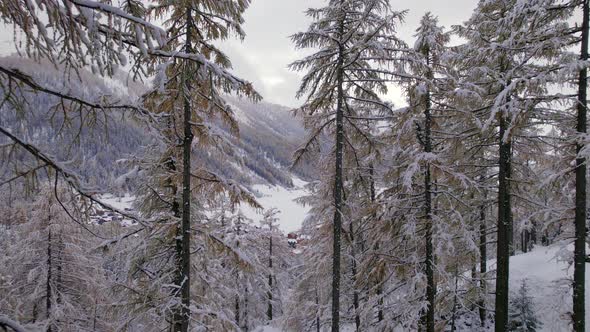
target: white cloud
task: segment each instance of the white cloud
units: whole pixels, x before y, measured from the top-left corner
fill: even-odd
[[[304,12],[308,7],[322,7],[327,1],[321,0],[253,0],[252,4],[246,13],[244,29],[247,35],[243,42],[233,40],[225,43],[221,46],[235,62],[234,69],[237,74],[253,82],[258,90],[267,101],[295,107],[302,103],[295,98],[301,75],[288,70],[287,65],[305,55],[308,51],[294,49],[293,45],[288,37],[296,32],[306,30],[309,21]],[[455,0],[444,2],[429,0],[416,0],[409,2],[392,0],[393,7],[398,10],[409,9],[405,22],[399,29],[400,36],[411,45],[413,41],[413,35],[423,14],[429,11],[438,16],[441,24],[448,28],[452,25],[459,24],[468,19],[478,0]],[[404,104],[404,99],[400,90],[393,88],[386,97],[397,105]]]

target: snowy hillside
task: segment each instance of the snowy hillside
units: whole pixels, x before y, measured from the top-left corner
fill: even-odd
[[[129,191],[135,181],[124,178],[133,165],[121,161],[138,159],[153,150],[155,142],[153,128],[147,128],[144,122],[136,122],[131,114],[113,113],[105,117],[104,127],[79,131],[79,118],[64,120],[59,113],[53,118],[51,110],[58,103],[58,98],[30,93],[29,99],[39,110],[24,115],[5,105],[0,115],[0,121],[12,130],[16,135],[45,148],[61,160],[72,163],[72,169],[87,182],[108,192],[116,191],[121,192]],[[239,137],[231,137],[229,128],[212,120],[212,125],[217,126],[216,131],[222,135],[227,146],[207,151],[198,148],[195,152],[201,164],[222,177],[234,180],[246,186],[261,184],[291,186],[291,173],[305,177],[313,176],[312,168],[304,165],[291,170],[292,155],[303,139],[305,132],[300,121],[292,116],[289,108],[264,102],[255,103],[235,97],[228,97],[228,102],[237,118],[239,129]],[[89,72],[82,71],[85,87],[75,91],[77,95],[92,99],[98,99],[103,95],[115,95],[123,101],[131,103],[147,88],[136,84],[124,90],[120,88],[128,75],[122,72],[110,79],[103,79]],[[63,78],[55,68],[16,56],[0,57],[0,64],[23,71],[27,68],[34,68],[36,79],[49,85],[59,87],[64,85]],[[29,124],[26,128],[22,126],[23,116]],[[0,143],[5,143],[1,137]]]
[[[524,280],[533,299],[534,310],[543,327],[536,332],[559,332],[571,330],[570,320],[571,306],[571,281],[573,268],[558,258],[563,254],[571,253],[572,247],[568,247],[566,252],[559,244],[548,247],[537,247],[531,252],[514,256],[510,260],[510,288],[515,294]],[[274,326],[259,327],[255,332],[284,332],[287,330]],[[485,329],[473,326],[457,330],[461,332],[486,331],[493,331],[493,325]],[[586,319],[590,319],[590,305],[586,302]],[[495,269],[495,260],[491,260],[487,262],[490,269]],[[354,331],[353,326],[345,326],[345,331]],[[586,296],[590,298],[590,289],[586,288]],[[586,275],[586,283],[590,282],[590,276]]]
[[[264,209],[277,208],[280,212],[277,217],[279,218],[279,227],[285,234],[296,231],[300,229],[303,221],[307,215],[309,208],[301,205],[294,200],[306,193],[304,186],[306,182],[297,178],[293,178],[293,188],[286,188],[281,186],[255,185],[253,188],[258,195],[257,199]],[[262,215],[254,209],[245,206],[240,209],[248,218],[257,221],[261,219]]]
[[[280,211],[277,216],[279,229],[285,234],[298,231],[301,227],[303,221],[309,212],[309,208],[301,205],[295,200],[306,193],[304,186],[308,183],[298,178],[293,178],[293,188],[287,188],[279,185],[273,186],[274,185],[258,184],[253,186],[252,192],[256,197],[257,201],[261,204],[264,210],[275,208]],[[135,197],[126,194],[121,197],[117,197],[112,195],[105,195],[101,197],[103,202],[122,211],[132,211]],[[263,217],[262,212],[246,205],[242,205],[239,209],[245,216],[253,221],[257,224]],[[130,221],[123,218],[119,219],[113,219],[112,213],[104,213],[101,211],[92,219],[98,223],[102,223],[114,221],[120,222],[124,225],[131,225]]]
[[[564,255],[571,255],[574,247],[570,246],[565,251],[558,244],[548,247],[537,247],[531,252],[514,256],[510,260],[510,289],[516,293],[524,279],[533,298],[535,311],[539,320],[544,324],[538,332],[558,332],[571,330],[571,325],[567,326],[571,320],[571,282],[574,268],[558,258]],[[590,319],[590,305],[586,301],[586,320]],[[490,260],[490,268],[495,270],[495,260]],[[590,283],[590,276],[586,274],[586,284]],[[590,298],[590,289],[586,288],[586,296]],[[589,264],[586,264],[588,270]]]

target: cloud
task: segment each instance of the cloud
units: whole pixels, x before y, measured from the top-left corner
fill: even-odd
[[[233,40],[223,43],[221,46],[235,63],[234,70],[238,75],[253,82],[266,101],[295,107],[301,104],[301,100],[295,98],[302,74],[294,73],[287,68],[288,64],[302,57],[310,51],[296,50],[288,37],[295,33],[306,29],[310,21],[305,15],[304,11],[310,7],[320,7],[325,5],[328,1],[318,0],[254,0],[245,15],[244,31],[248,34],[243,42]],[[399,27],[399,36],[409,44],[413,45],[415,31],[423,14],[429,11],[438,16],[441,24],[448,28],[452,25],[459,24],[468,19],[472,11],[477,4],[477,0],[455,0],[444,3],[432,0],[416,0],[409,2],[392,0],[392,4],[396,10],[409,9],[404,24]],[[393,88],[386,97],[398,105],[404,101],[401,90]]]

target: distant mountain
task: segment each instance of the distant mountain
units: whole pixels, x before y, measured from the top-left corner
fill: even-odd
[[[279,183],[286,184],[279,174],[273,182],[273,176],[265,175],[265,171],[281,170],[283,174],[291,167],[293,154],[296,148],[302,144],[306,134],[301,121],[295,118],[289,108],[274,104],[263,102],[254,104],[246,100],[228,96],[228,101],[232,107],[238,120],[240,129],[240,137],[236,141],[239,148],[246,152],[244,160],[245,166],[259,177],[271,184]],[[313,177],[313,168],[304,164],[291,170],[298,176],[307,179]],[[291,178],[289,173],[287,178]]]
[[[107,117],[97,117],[102,120],[92,129],[78,127],[79,120],[75,117],[69,119],[69,126],[63,127],[64,114],[49,112],[58,102],[56,98],[27,91],[26,98],[29,103],[30,112],[20,112],[5,106],[0,112],[0,124],[11,129],[16,135],[49,151],[58,159],[65,162],[89,184],[104,188],[114,188],[121,185],[121,178],[130,172],[130,164],[117,162],[124,159],[140,157],[146,145],[154,142],[153,135],[143,125],[127,115],[109,113]],[[232,138],[228,129],[214,123],[231,144],[233,148],[216,151],[196,151],[198,161],[217,173],[246,185],[263,184],[280,185],[286,187],[292,186],[292,172],[303,179],[313,177],[312,167],[304,165],[290,171],[292,155],[305,136],[305,131],[300,121],[292,116],[288,108],[264,102],[255,104],[229,95],[228,100],[239,122],[240,133],[239,138]],[[123,72],[115,78],[107,80],[99,78],[88,72],[82,72],[83,83],[74,93],[92,99],[102,95],[117,96],[124,100],[140,93],[144,88],[138,84],[128,85],[123,83],[127,76]],[[0,58],[2,64],[29,74],[39,83],[59,89],[66,89],[64,73],[53,67],[15,56]],[[0,137],[0,144],[5,143],[7,139]]]

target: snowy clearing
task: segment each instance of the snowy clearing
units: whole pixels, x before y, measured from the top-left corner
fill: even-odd
[[[303,221],[306,217],[309,211],[309,207],[303,206],[295,201],[297,198],[306,194],[304,186],[308,183],[294,176],[293,180],[294,188],[285,188],[281,186],[257,185],[253,186],[253,189],[258,196],[257,199],[264,209],[276,208],[281,211],[278,215],[280,228],[285,234],[298,231],[301,227]],[[131,211],[135,197],[126,193],[123,197],[119,197],[112,195],[105,195],[101,197],[101,200],[111,206],[123,211]],[[263,211],[259,211],[243,204],[240,209],[243,214],[257,223],[263,218]],[[124,220],[124,224],[128,224],[128,221]]]
[[[522,280],[526,278],[526,283],[534,300],[535,310],[539,319],[544,325],[537,332],[558,332],[570,330],[572,326],[568,326],[570,319],[570,313],[572,309],[572,302],[571,280],[573,273],[573,268],[566,263],[557,259],[563,248],[557,244],[549,247],[537,247],[531,252],[510,257],[510,284],[511,294],[517,291],[521,285]],[[586,320],[590,319],[590,306],[586,301]],[[495,270],[495,260],[489,260],[489,267]],[[590,289],[586,288],[586,298],[590,297]],[[573,247],[569,246],[566,250],[571,254]],[[586,274],[586,283],[590,282],[590,276]]]
[[[304,187],[307,183],[299,178],[293,177],[294,188],[289,189],[279,186],[255,185],[253,189],[261,195],[257,199],[260,204],[266,209],[275,207],[281,211],[278,215],[280,228],[284,233],[294,232],[300,229],[303,222],[309,211],[309,207],[302,206],[295,201],[298,197],[305,195],[306,191]],[[262,212],[244,205],[240,209],[245,216],[257,222],[262,219]]]

